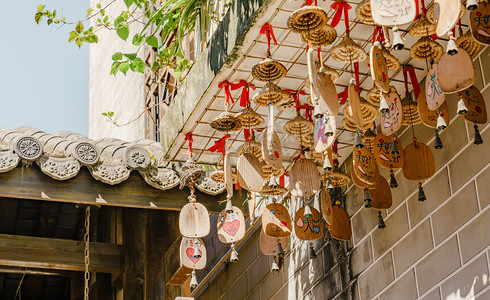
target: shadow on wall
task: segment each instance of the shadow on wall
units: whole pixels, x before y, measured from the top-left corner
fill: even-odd
[[[467,281],[463,280],[457,283],[457,289],[453,292],[445,297],[445,300],[450,300],[471,299],[475,299],[475,295],[488,286],[490,282],[489,274],[484,273],[480,275],[474,276],[472,282]]]

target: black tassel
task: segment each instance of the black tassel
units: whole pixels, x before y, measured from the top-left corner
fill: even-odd
[[[386,225],[384,221],[382,216],[382,212],[380,211],[378,211],[378,229],[383,229],[387,226]]]
[[[313,246],[313,243],[310,243],[310,259],[315,259],[317,256]]]
[[[442,149],[443,147],[443,145],[439,135],[438,130],[435,130],[435,141],[434,145],[435,149]]]
[[[390,170],[390,188],[392,188],[393,189],[398,187],[398,184],[394,175],[394,174],[393,170]]]
[[[364,190],[364,198],[365,208],[371,208],[372,206],[372,198],[370,194],[369,189],[366,187]]]
[[[277,254],[279,257],[283,257],[285,254],[281,243],[279,241],[278,245],[278,249]]]
[[[425,193],[423,189],[422,184],[423,183],[419,182],[418,195],[418,201],[425,201],[426,199]]]
[[[483,143],[483,142],[482,138],[478,129],[478,126],[476,125],[473,126],[475,130],[474,144],[479,145]]]

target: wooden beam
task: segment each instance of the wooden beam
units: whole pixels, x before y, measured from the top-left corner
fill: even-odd
[[[68,277],[72,275],[74,273],[70,271],[57,270],[53,270],[37,268],[16,267],[14,266],[0,266],[0,273],[7,273],[20,274],[35,275],[56,276],[64,276]]]
[[[83,242],[79,241],[62,239],[46,238],[0,234],[0,266],[12,266],[28,268],[35,268],[61,270],[76,271],[84,271],[84,258],[83,254],[84,246]],[[123,256],[123,247],[118,245],[99,243],[90,243],[90,265],[89,269],[94,272],[112,273],[122,271],[124,259]]]
[[[145,257],[146,237],[145,233],[146,225],[146,212],[142,210],[132,209],[125,209],[123,212],[123,225],[124,255],[125,259],[123,279],[123,296],[124,300],[145,299]]]
[[[101,182],[93,178],[89,171],[84,166],[76,177],[65,181],[60,181],[53,179],[42,173],[38,166],[34,164],[28,168],[18,167],[8,172],[0,174],[0,197],[66,202],[137,208],[168,210],[178,211],[188,202],[187,197],[190,193],[188,187],[180,191],[177,187],[169,190],[163,191],[152,187],[145,182],[139,173],[133,171],[127,180],[119,184],[112,186]],[[210,212],[218,213],[225,207],[219,201],[226,200],[226,192],[215,196],[206,194],[196,190],[196,197],[199,202],[205,205]],[[247,192],[243,192],[241,196],[236,193],[232,200],[234,205],[242,208],[244,212],[248,210],[243,205]]]

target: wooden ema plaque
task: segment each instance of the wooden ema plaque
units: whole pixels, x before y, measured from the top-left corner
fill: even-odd
[[[429,178],[435,173],[435,164],[433,155],[429,147],[423,143],[419,142],[413,142],[408,145],[404,150],[405,158],[405,164],[402,170],[404,177],[408,180],[414,181],[418,181]]]
[[[426,102],[429,109],[432,110],[436,110],[444,102],[446,98],[446,94],[441,90],[438,79],[437,74],[437,63],[435,63],[430,66],[427,76],[426,75],[425,90]]]
[[[271,152],[267,149],[268,141],[268,129],[266,129],[263,136],[262,149],[263,157],[266,163],[270,166],[276,169],[280,169],[282,166],[283,158],[282,153],[282,149],[279,137],[275,131],[272,133],[272,137],[271,146],[272,150]]]
[[[350,83],[348,93],[349,101],[349,105],[351,109],[352,113],[352,117],[353,119],[356,123],[357,127],[361,128],[363,124],[363,119],[362,115],[360,97],[357,89],[355,83]]]
[[[389,79],[388,72],[386,66],[386,60],[380,48],[376,44],[371,47],[370,54],[370,63],[371,75],[373,80],[378,88],[385,93],[389,93],[390,89],[389,84]]]
[[[323,187],[320,192],[321,208],[323,217],[328,226],[332,224],[332,203],[330,195],[328,191],[325,187]]]
[[[461,48],[458,48],[458,53],[454,55],[450,55],[446,53],[443,54],[437,65],[437,71],[439,83],[442,91],[446,93],[454,93],[469,87],[475,82],[475,73],[473,63],[468,53]]]
[[[230,154],[228,153],[227,152],[224,158],[224,176],[225,184],[227,192],[227,196],[231,198],[233,195],[233,182],[231,164]]]
[[[337,130],[336,125],[335,116],[330,116],[328,117],[324,117],[316,119],[315,124],[314,136],[315,150],[316,152],[321,153],[328,149],[332,145],[336,138],[337,134]],[[325,135],[326,130],[326,126],[327,122],[329,123],[331,128],[334,134],[330,136]]]
[[[330,77],[323,73],[317,71],[316,76],[316,80],[315,85],[317,90],[315,92],[318,98],[318,102],[323,112],[329,115],[334,116],[338,114],[339,110],[339,101],[337,96],[337,92],[334,84]]]
[[[288,244],[288,237],[286,237],[276,238],[267,236],[262,230],[260,233],[260,246],[261,252],[265,255],[276,255],[278,250],[278,243],[281,243],[281,245],[284,250],[287,248]]]
[[[369,185],[373,185],[377,182],[378,172],[379,171],[375,160],[372,155],[367,148],[368,147],[364,147],[360,149],[354,148],[353,155],[353,163],[355,176],[365,183]]]
[[[370,193],[372,198],[372,207],[376,209],[387,209],[391,207],[392,205],[392,197],[391,190],[387,181],[383,176],[379,175],[376,187],[374,189],[370,189]]]
[[[380,120],[381,130],[384,135],[388,136],[392,134],[398,130],[402,126],[402,122],[403,118],[401,101],[399,95],[395,92],[390,92],[385,98],[389,107],[389,111],[385,113],[381,113]]]
[[[436,28],[436,32],[437,36],[441,37],[447,33],[451,29],[455,26],[459,18],[461,11],[461,0],[434,0],[434,19]]]
[[[490,25],[489,21],[490,13],[490,5],[486,2],[479,2],[477,9],[470,11],[470,21],[471,31],[474,38],[479,42],[483,44],[490,44]]]
[[[311,205],[310,207],[312,213],[309,217],[304,216],[305,207],[301,207],[297,212],[294,218],[294,228],[295,234],[298,239],[307,241],[320,239],[323,235],[323,225],[321,213],[313,207]]]
[[[310,87],[309,85],[312,100],[314,100],[319,95],[315,95],[316,89],[315,87],[316,81],[315,75],[316,71],[314,56],[314,52],[313,47],[309,47],[308,51],[306,53],[307,62],[308,74],[308,78],[310,83]]]
[[[379,166],[390,169],[398,169],[403,167],[404,163],[404,156],[403,147],[400,141],[394,134],[390,136],[385,136],[381,131],[375,136],[374,146],[373,150],[376,161]],[[394,155],[390,154],[393,141],[397,146],[400,154]]]
[[[388,26],[401,25],[409,23],[413,21],[415,17],[416,13],[416,2],[413,0],[399,0],[395,1],[387,0],[371,0],[371,11],[373,19],[375,23],[381,26]]]
[[[291,218],[289,213],[286,208],[282,205],[278,203],[269,203],[265,208],[262,215],[262,228],[265,234],[271,237],[286,237],[291,235],[292,229]]]
[[[184,237],[188,237],[193,238],[203,237],[208,235],[210,231],[210,225],[209,214],[205,206],[197,202],[186,204],[181,210],[179,217],[179,228],[181,233]]]
[[[309,159],[301,158],[295,161],[291,169],[289,177],[289,189],[292,196],[299,197],[306,197],[315,194],[320,189],[321,185],[321,176],[315,163]]]
[[[237,165],[237,169],[239,181],[240,186],[250,191],[257,192],[261,192],[263,185],[263,170],[260,162],[258,158],[253,155],[248,153],[244,153],[238,158]]]
[[[354,165],[352,162],[350,170],[351,178],[354,184],[355,185],[363,189],[366,187],[367,187],[370,189],[375,188],[378,182],[377,180],[376,183],[372,184],[368,184],[364,182],[359,179],[354,171]]]
[[[347,212],[342,206],[336,204],[332,208],[332,224],[328,228],[333,238],[340,240],[350,240],[352,233],[351,222]]]
[[[441,110],[441,115],[444,119],[447,125],[450,122],[449,117],[449,112],[448,107],[446,102],[444,102],[440,105],[438,109],[433,111],[428,108],[425,94],[426,95],[425,91],[421,91],[418,98],[418,110],[420,118],[423,124],[429,127],[437,128],[437,119],[438,117],[437,110]]]
[[[202,240],[196,238],[192,238],[182,237],[180,248],[180,261],[182,265],[188,268],[197,270],[202,269],[206,266],[206,259],[207,261],[206,253],[206,249]],[[195,256],[195,248],[194,243],[196,243],[200,255]]]
[[[241,210],[237,207],[233,206],[233,213],[228,213],[224,210],[221,211],[218,217],[217,230],[219,240],[223,243],[234,243],[240,240],[244,237],[246,224],[244,216]]]
[[[485,124],[487,121],[487,112],[485,103],[483,97],[480,92],[474,85],[462,91],[458,92],[458,98],[462,98],[464,103],[468,109],[467,113],[463,115],[463,118],[468,121],[477,124]]]

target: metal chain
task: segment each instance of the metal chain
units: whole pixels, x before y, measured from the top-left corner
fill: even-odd
[[[84,299],[87,300],[89,299],[89,287],[90,273],[88,268],[90,263],[89,248],[89,240],[90,212],[90,206],[87,205],[85,209],[85,224],[84,245],[85,245],[84,252],[84,265],[85,269],[84,276]]]

